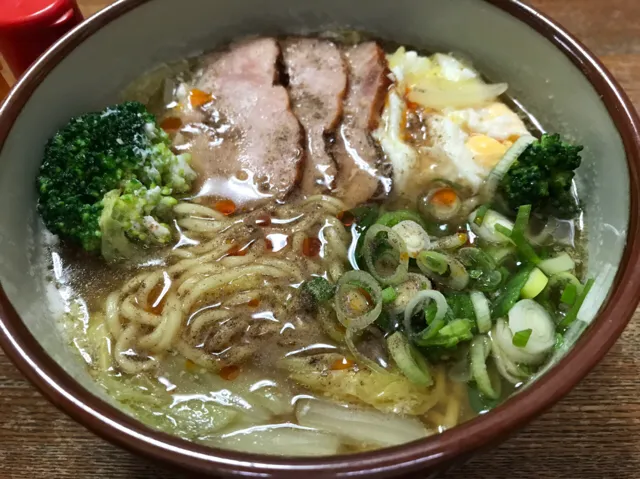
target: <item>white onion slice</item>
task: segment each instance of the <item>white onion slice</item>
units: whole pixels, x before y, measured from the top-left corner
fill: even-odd
[[[507,83],[493,84],[486,84],[479,82],[454,82],[443,79],[435,79],[431,80],[426,80],[417,85],[408,93],[407,98],[409,101],[417,103],[426,108],[430,108],[438,110],[446,108],[463,108],[479,106],[494,100],[507,91],[508,87]]]
[[[300,425],[313,428],[340,436],[346,441],[358,444],[370,444],[384,447],[398,445],[420,439],[431,434],[418,419],[386,414],[377,411],[350,407],[349,408],[319,400],[302,399],[296,403],[296,417]]]

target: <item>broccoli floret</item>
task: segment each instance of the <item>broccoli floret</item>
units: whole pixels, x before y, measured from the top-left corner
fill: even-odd
[[[87,251],[103,251],[104,257],[113,258],[106,250],[113,250],[111,242],[120,245],[114,249],[124,254],[127,241],[133,241],[144,245],[165,244],[171,239],[171,229],[159,219],[167,219],[173,205],[178,202],[172,195],[188,192],[196,175],[189,164],[190,155],[175,155],[170,149],[170,137],[157,125],[155,117],[139,102],[127,102],[96,112],[86,114],[73,118],[49,140],[45,148],[44,158],[37,181],[39,196],[38,209],[46,226],[51,232],[79,244]]]
[[[551,135],[545,134],[538,140],[534,142],[524,151],[502,179],[500,190],[509,207],[516,211],[522,205],[532,205],[533,209],[545,213],[550,213],[562,218],[572,218],[579,212],[579,206],[570,191],[575,170],[581,165],[580,153],[584,147],[570,144],[561,140],[558,134]]]

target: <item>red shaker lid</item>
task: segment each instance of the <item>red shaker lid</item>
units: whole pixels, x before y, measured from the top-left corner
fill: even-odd
[[[29,67],[32,62],[52,44],[69,30],[82,21],[82,16],[75,0],[0,0],[0,50],[14,74],[18,76]]]

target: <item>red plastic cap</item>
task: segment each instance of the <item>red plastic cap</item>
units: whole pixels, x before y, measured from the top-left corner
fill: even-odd
[[[15,76],[22,74],[47,48],[68,31],[82,21],[82,16],[75,0],[0,0],[0,50]]]

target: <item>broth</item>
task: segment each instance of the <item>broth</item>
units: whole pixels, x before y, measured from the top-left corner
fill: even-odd
[[[499,198],[482,196],[500,159],[529,132],[541,135],[507,97],[472,101],[465,109],[455,95],[484,95],[487,85],[471,67],[447,55],[424,57],[401,49],[376,59],[378,46],[358,39],[349,47],[317,39],[258,40],[158,69],[142,77],[123,93],[124,99],[143,102],[166,132],[174,154],[188,153],[200,179],[171,206],[170,239],[163,247],[138,247],[125,261],[111,262],[81,251],[75,241],[66,241],[51,251],[63,262],[54,283],[72,289],[62,325],[97,383],[126,410],[150,426],[204,444],[265,454],[320,455],[357,452],[398,444],[449,429],[491,409],[527,382],[552,354],[549,324],[553,324],[553,342],[560,341],[585,287],[570,282],[586,273],[581,221],[559,220],[540,209],[524,219],[525,230],[517,232],[526,208],[521,207],[515,224],[488,207],[516,216]],[[321,86],[332,94],[310,100],[317,86],[297,69],[302,47],[325,51],[309,69],[328,70],[323,62],[347,57],[349,82]],[[373,99],[357,89],[360,74],[381,87]],[[274,44],[278,49],[278,65],[260,66]],[[489,217],[512,229],[488,231]],[[517,316],[518,304],[543,310]],[[412,86],[412,78],[433,79],[434,84]],[[399,95],[399,84],[423,96]],[[456,105],[436,107],[442,97],[451,97]],[[299,175],[324,173],[306,184]],[[283,110],[278,102],[286,91],[291,99]],[[245,89],[247,98],[238,98],[234,81]],[[548,261],[556,258],[571,262],[568,268]],[[372,117],[362,120],[359,108],[368,108]],[[533,284],[534,269],[546,284]],[[238,59],[231,55],[244,48],[248,56]],[[524,278],[511,299],[518,278]],[[393,74],[389,88],[387,66]]]

